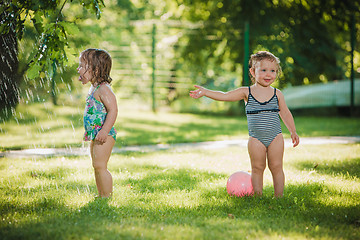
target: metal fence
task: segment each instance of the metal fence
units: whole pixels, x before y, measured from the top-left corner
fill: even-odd
[[[184,71],[183,70],[179,61],[183,45],[179,40],[184,34],[192,31],[196,26],[189,25],[185,26],[181,22],[143,21],[134,21],[128,27],[121,29],[122,35],[118,42],[109,49],[113,59],[113,66],[112,75],[115,81],[113,87],[121,89],[117,95],[121,98],[126,99],[133,98],[135,95],[150,103],[151,102],[152,108],[155,112],[157,105],[165,104],[171,102],[179,92],[186,91],[192,86],[191,73]]]

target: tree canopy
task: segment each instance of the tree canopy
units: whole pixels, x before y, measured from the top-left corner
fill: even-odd
[[[259,50],[269,50],[281,59],[286,81],[280,81],[280,87],[287,84],[298,85],[335,80],[349,77],[351,19],[355,19],[356,42],[360,41],[360,0],[346,0],[179,0],[109,0],[105,1],[101,0],[5,0],[0,3],[0,47],[1,56],[0,63],[2,78],[0,85],[0,111],[7,111],[19,102],[21,84],[24,72],[27,71],[26,79],[34,78],[33,83],[51,81],[57,69],[66,64],[70,49],[77,45],[89,45],[88,18],[100,18],[105,4],[112,8],[110,19],[105,25],[100,26],[91,21],[91,31],[96,31],[91,37],[94,42],[106,39],[114,45],[120,45],[121,31],[131,31],[134,21],[140,20],[144,22],[182,22],[176,33],[178,41],[172,45],[174,52],[174,71],[202,84],[211,84],[216,81],[217,86],[222,85],[224,90],[238,86],[243,72],[244,58],[244,34],[245,24],[249,23],[250,35],[250,54]],[[26,49],[19,50],[19,42],[26,39],[29,43]],[[357,64],[359,64],[360,54],[358,50],[354,52]],[[107,33],[116,33],[111,36],[102,36],[105,28]],[[174,34],[174,30],[163,34]],[[134,30],[134,35],[140,34]],[[188,24],[189,20],[195,24]]]
[[[248,21],[250,28],[250,45],[251,53],[260,50],[269,50],[281,59],[287,81],[294,85],[341,79],[348,75],[349,63],[350,22],[352,14],[358,21],[360,16],[360,2],[351,0],[262,0],[244,0],[234,1],[228,0],[218,1],[210,0],[206,1],[200,0],[182,0],[188,11],[184,17],[196,21],[202,21],[204,27],[195,35],[190,36],[189,44],[185,55],[191,60],[206,67],[207,60],[201,59],[205,50],[207,54],[206,58],[213,58],[220,65],[227,61],[235,68],[237,63],[243,63],[244,49],[244,23]],[[359,33],[356,38],[360,40]],[[357,23],[357,29],[359,29],[359,23]]]

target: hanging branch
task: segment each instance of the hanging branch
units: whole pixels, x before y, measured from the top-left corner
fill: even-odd
[[[46,43],[49,38],[54,35],[59,24],[59,20],[61,15],[61,13],[67,1],[68,0],[65,0],[60,9],[57,15],[56,22],[55,20],[54,28],[51,34],[48,34],[44,36],[42,36],[40,40],[38,49],[35,55],[34,56],[30,56],[31,60],[29,61],[28,62],[26,66],[25,71],[29,68],[31,64],[35,62],[36,60],[40,60],[42,58],[41,54],[45,52],[47,47]],[[44,32],[42,32],[42,35],[44,35]]]
[[[67,36],[69,29],[69,23],[63,22],[60,20],[64,7],[68,0],[64,0],[59,11],[57,13],[55,22],[49,24],[45,30],[38,32],[41,34],[36,52],[29,57],[28,62],[23,72],[27,71],[28,78],[35,78],[41,70],[42,72],[45,65],[50,73],[52,73],[53,69],[50,65],[52,64],[47,60],[52,59],[56,59],[60,65],[67,60],[67,58],[64,47],[68,44],[67,41]],[[99,18],[101,13],[99,4],[106,6],[102,0],[94,0],[90,3],[82,3],[83,7],[87,8],[91,8],[96,13],[96,17]]]

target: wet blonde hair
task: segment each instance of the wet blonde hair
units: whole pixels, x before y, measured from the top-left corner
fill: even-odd
[[[253,82],[255,81],[254,77],[250,74],[250,69],[254,68],[256,64],[257,63],[263,60],[268,60],[277,64],[277,77],[279,77],[281,75],[282,71],[279,58],[267,51],[259,51],[256,53],[251,55],[249,62],[249,74]]]
[[[86,70],[90,70],[93,75],[93,79],[91,81],[92,84],[100,84],[104,82],[109,83],[111,83],[112,80],[110,76],[110,73],[112,65],[112,60],[110,55],[107,51],[100,49],[96,49],[91,48],[84,50],[80,55],[80,60],[84,62],[86,65]]]

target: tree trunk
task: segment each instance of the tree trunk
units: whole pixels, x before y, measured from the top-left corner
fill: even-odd
[[[19,63],[17,55],[18,55],[18,44],[16,34],[15,32],[10,30],[9,33],[3,34],[0,35],[0,52],[1,56],[0,61],[0,118],[7,118],[11,116],[12,112],[11,113],[12,108],[16,107],[19,102],[20,98],[20,94],[19,84],[20,80],[18,72],[18,67]]]

